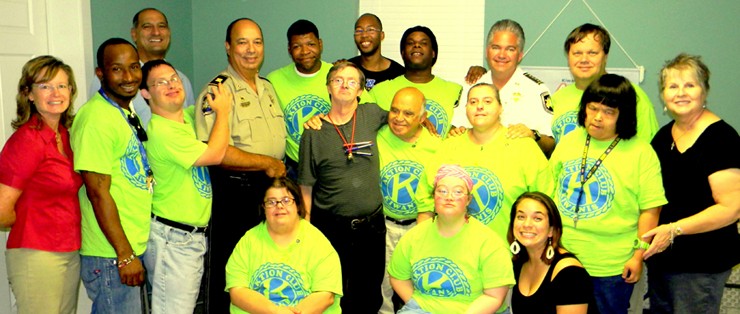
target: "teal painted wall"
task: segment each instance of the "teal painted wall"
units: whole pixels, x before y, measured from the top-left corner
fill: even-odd
[[[264,31],[266,50],[261,74],[265,76],[271,71],[291,62],[287,49],[286,31],[291,23],[302,18],[313,21],[318,27],[324,43],[323,59],[328,62],[357,55],[352,38],[353,24],[358,14],[358,1],[323,0],[309,1],[292,0],[278,1],[236,0],[209,1],[203,0],[160,0],[150,1],[132,0],[125,2],[106,0],[91,0],[94,49],[107,38],[117,36],[130,39],[129,31],[133,14],[142,8],[151,6],[159,9],[167,15],[172,29],[172,46],[166,58],[190,77],[196,91],[227,64],[223,42],[227,25],[236,18],[249,17],[258,22]],[[661,126],[671,120],[662,114],[662,105],[657,88],[658,72],[664,62],[683,52],[702,55],[712,72],[708,107],[740,131],[740,111],[735,110],[735,90],[733,74],[740,73],[740,63],[736,61],[740,50],[740,4],[734,1],[719,1],[699,2],[691,0],[625,1],[589,0],[588,2],[607,27],[635,61],[646,68],[646,76],[641,86],[653,102]],[[565,4],[566,0],[533,0],[529,1],[487,0],[484,33],[497,20],[505,18],[516,20],[524,27],[529,47]],[[587,22],[599,24],[582,1],[574,0],[523,61],[523,65],[556,66],[567,66],[562,46],[566,36],[574,27]],[[608,63],[609,67],[633,67],[624,53],[613,42]]]
[[[711,72],[707,107],[740,131],[740,113],[737,109],[737,96],[736,76],[740,71],[740,65],[737,61],[740,49],[740,4],[735,1],[702,1],[682,0],[660,1],[625,1],[589,0],[587,2],[636,63],[645,67],[645,79],[641,85],[655,106],[660,126],[669,122],[670,118],[662,114],[663,104],[659,97],[658,86],[658,74],[665,61],[672,59],[680,52],[702,55]],[[485,32],[498,20],[506,18],[515,20],[523,26],[527,40],[527,49],[565,5],[567,0],[510,1],[498,0],[487,0],[486,5]],[[523,61],[523,65],[542,66],[567,66],[563,46],[565,39],[572,29],[584,23],[600,24],[582,1],[574,0],[556,21]],[[632,67],[631,63],[613,40],[607,67]]]
[[[102,0],[90,0],[93,32],[93,56],[99,47],[106,39],[114,37],[120,37],[132,42],[130,32],[133,16],[142,9],[150,7],[158,9],[167,17],[171,31],[171,44],[166,59],[178,69],[186,74],[192,81],[194,77],[193,65],[192,6],[190,0],[185,1],[179,0],[158,0],[154,1],[132,0],[124,1]]]
[[[332,62],[338,59],[351,57],[357,54],[353,38],[354,23],[358,14],[358,2],[342,0],[306,1],[295,0],[275,1],[229,0],[216,1],[193,0],[193,35],[195,79],[193,81],[194,89],[199,90],[214,76],[226,67],[227,61],[224,45],[226,27],[235,19],[245,17],[255,20],[262,27],[265,45],[265,60],[259,75],[265,76],[272,71],[292,62],[287,49],[288,44],[286,35],[288,27],[298,19],[307,19],[316,24],[323,42],[322,60]]]

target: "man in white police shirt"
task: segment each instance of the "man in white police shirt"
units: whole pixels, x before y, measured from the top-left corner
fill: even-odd
[[[525,41],[523,29],[517,22],[507,19],[496,22],[490,29],[485,50],[488,64],[491,71],[490,75],[484,75],[477,81],[469,85],[463,84],[463,91],[461,105],[457,107],[452,124],[458,127],[471,127],[465,113],[467,102],[467,94],[471,86],[477,83],[484,82],[493,84],[498,88],[504,110],[501,116],[501,123],[509,129],[506,134],[507,138],[530,137],[536,141],[547,157],[551,154],[555,144],[551,131],[552,111],[549,90],[544,83],[533,76],[524,72],[518,65],[522,60]]]

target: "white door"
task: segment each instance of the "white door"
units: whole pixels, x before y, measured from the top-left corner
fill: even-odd
[[[10,137],[13,131],[9,123],[16,117],[16,103],[17,87],[23,65],[33,57],[48,54],[56,56],[72,67],[79,90],[74,108],[79,108],[86,100],[86,92],[89,80],[92,76],[93,62],[91,24],[89,0],[48,1],[44,0],[0,0],[0,144],[4,146],[5,141]],[[15,301],[8,283],[4,252],[9,230],[0,230],[0,313],[16,313]],[[80,302],[78,306],[78,313],[90,313],[90,302],[82,288],[80,295]]]

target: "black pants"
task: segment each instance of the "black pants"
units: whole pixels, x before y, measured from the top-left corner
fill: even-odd
[[[213,191],[212,214],[208,230],[208,252],[206,258],[206,276],[207,288],[205,294],[205,303],[206,313],[217,314],[229,313],[230,301],[229,293],[223,292],[226,286],[225,277],[225,266],[237,243],[248,230],[260,223],[258,211],[266,190],[272,181],[264,172],[239,172],[226,170],[215,165],[209,168]]]
[[[355,224],[353,229],[351,223],[352,219],[339,217],[325,211],[316,209],[312,211],[311,223],[324,233],[338,253],[342,267],[343,293],[341,300],[342,313],[363,314],[377,314],[382,304],[381,286],[384,274],[385,254],[385,224],[382,212],[376,215],[370,219],[359,224]]]

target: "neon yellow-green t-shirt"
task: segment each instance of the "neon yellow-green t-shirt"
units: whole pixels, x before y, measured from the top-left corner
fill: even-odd
[[[72,148],[74,152],[74,171],[87,171],[111,176],[110,194],[116,204],[122,228],[135,253],[140,254],[145,253],[150,228],[152,195],[148,192],[146,184],[146,175],[136,136],[120,110],[109,103],[98,92],[79,109],[70,131]],[[82,240],[81,255],[111,258],[117,257],[114,249],[105,236],[99,226],[91,203],[87,196],[85,185],[80,190],[79,195],[82,217]],[[125,110],[126,115],[130,114]]]
[[[300,139],[304,129],[303,124],[310,118],[320,113],[328,114],[331,105],[326,83],[327,74],[333,65],[322,61],[321,69],[313,77],[304,77],[297,74],[294,63],[289,64],[270,73],[267,77],[274,88],[283,112],[288,134],[286,145],[286,154],[295,161],[299,161],[299,147]]]
[[[433,160],[426,168],[421,185],[417,190],[419,212],[434,211],[433,188],[434,177],[441,164],[459,164],[468,172],[474,182],[473,199],[469,206],[469,212],[482,223],[489,226],[502,240],[506,241],[511,208],[515,200],[522,194],[529,191],[539,191],[550,195],[555,187],[548,161],[532,138],[507,139],[504,135],[507,130],[504,126],[490,143],[482,146],[473,144],[469,138],[469,134],[453,137],[443,141]]]
[[[338,255],[326,237],[310,223],[301,219],[297,241],[286,248],[277,246],[269,235],[265,221],[249,230],[238,242],[226,266],[226,293],[233,287],[245,287],[262,294],[276,305],[294,307],[313,292],[329,291],[335,294],[334,303],[323,313],[328,314],[341,314],[340,299],[343,293],[340,262]],[[230,312],[236,314],[246,312],[231,304]]]
[[[378,131],[377,142],[380,158],[381,191],[383,195],[384,214],[398,220],[414,219],[418,216],[415,194],[424,170],[424,166],[430,162],[443,140],[432,135],[425,129],[421,129],[421,135],[415,143],[408,143],[395,136],[387,125]]]
[[[451,127],[451,123],[455,107],[458,106],[462,89],[460,85],[455,83],[446,81],[436,76],[432,81],[423,84],[419,84],[411,82],[403,75],[390,80],[379,83],[370,91],[370,97],[368,101],[377,103],[384,110],[389,111],[393,99],[396,93],[401,89],[407,87],[414,87],[420,90],[424,95],[426,99],[426,105],[427,117],[435,126],[438,133],[445,138]]]
[[[148,127],[148,135],[149,139],[146,143],[146,147],[157,185],[154,191],[152,203],[152,213],[160,217],[193,226],[207,226],[211,214],[212,192],[210,177],[206,167],[193,167],[194,163],[207,150],[207,144],[197,140],[194,130],[192,117],[185,115],[185,124],[163,118],[157,114],[153,114]]]
[[[587,133],[584,128],[580,127],[561,139],[550,160],[556,181],[556,191],[552,198],[556,203],[562,219],[563,227],[562,242],[566,249],[577,255],[591,276],[606,277],[621,274],[625,263],[633,256],[633,242],[638,236],[638,220],[642,210],[658,207],[667,203],[664,193],[660,164],[656,154],[648,142],[636,136],[628,140],[621,140],[605,159],[601,165],[585,184],[578,212],[579,219],[575,229],[573,221],[576,206],[581,188],[580,175],[583,154]],[[598,141],[591,138],[584,172],[588,173],[595,163],[610,145],[613,141]]]
[[[509,252],[503,241],[497,238],[494,233],[474,218],[470,219],[457,234],[449,238],[443,237],[439,234],[435,220],[429,219],[414,227],[403,236],[395,249],[388,267],[389,274],[394,278],[401,280],[411,280],[414,286],[413,298],[423,310],[433,313],[443,313],[448,314],[464,313],[474,300],[482,294],[485,289],[514,285],[513,268]],[[503,303],[499,312],[507,307]]]
[[[584,92],[577,88],[575,84],[570,84],[552,95],[553,112],[552,127],[553,135],[557,143],[565,135],[579,127],[577,115],[581,98]],[[650,100],[643,90],[638,85],[632,84],[636,92],[637,98],[637,106],[636,110],[637,116],[637,136],[648,142],[650,142],[659,129],[653,106]]]

